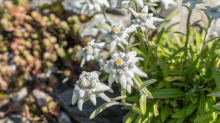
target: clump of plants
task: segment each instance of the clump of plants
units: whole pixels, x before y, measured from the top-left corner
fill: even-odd
[[[35,89],[43,91],[50,94],[54,94],[59,84],[59,83],[71,80],[75,81],[78,77],[78,72],[81,72],[80,65],[81,58],[77,58],[75,55],[83,48],[80,47],[86,43],[78,41],[77,37],[80,26],[84,20],[83,16],[76,16],[74,15],[62,20],[54,14],[50,14],[45,16],[38,12],[30,9],[28,1],[25,2],[25,6],[17,5],[10,1],[4,1],[0,7],[0,77],[1,97],[4,99],[9,99],[13,98],[12,96],[8,97],[7,95],[12,95],[23,87],[27,87],[29,92]],[[42,118],[32,118],[42,114],[36,110],[36,102],[31,99],[34,99],[32,93],[29,93],[28,97],[21,101],[25,109],[23,114],[32,120],[42,120]],[[38,107],[45,115],[47,119],[52,120],[51,114],[57,116],[60,114],[53,114],[59,107],[57,103],[55,103],[51,96],[47,98],[49,110],[47,107]],[[14,111],[20,106],[15,106],[12,108],[14,104],[13,100],[9,107],[8,111],[4,113],[1,117],[6,115],[9,112]],[[24,1],[20,1],[20,3],[24,3]],[[29,116],[31,111],[32,116]]]
[[[203,123],[220,122],[219,113],[220,81],[219,56],[219,51],[220,41],[219,37],[209,38],[208,34],[211,23],[220,17],[220,6],[214,7],[207,7],[203,10],[207,16],[209,23],[207,26],[203,27],[201,33],[192,27],[202,20],[190,23],[192,13],[197,4],[202,4],[203,0],[183,0],[183,5],[188,9],[188,15],[185,33],[177,32],[171,27],[162,30],[158,25],[163,25],[164,21],[169,21],[171,16],[164,19],[154,17],[153,13],[150,13],[149,8],[157,5],[153,3],[146,3],[141,0],[129,1],[124,1],[118,0],[118,6],[127,2],[130,6],[129,10],[133,15],[131,27],[124,27],[121,22],[112,24],[105,18],[112,27],[107,30],[107,34],[103,36],[106,42],[97,43],[93,40],[76,55],[83,56],[81,67],[86,61],[97,60],[100,64],[101,68],[100,72],[83,72],[76,84],[73,94],[72,103],[74,104],[78,100],[79,111],[83,109],[83,103],[90,99],[96,106],[96,97],[100,97],[107,102],[99,107],[91,114],[90,119],[96,116],[108,107],[116,105],[123,105],[122,109],[130,111],[123,117],[123,122],[128,123],[132,122],[137,123],[180,123],[184,122],[191,123]],[[105,14],[105,8],[108,7],[108,1],[99,0],[95,1],[90,0],[81,4],[84,4],[82,12],[89,10],[95,9],[99,12]],[[122,52],[112,54],[111,60],[103,61],[99,54],[103,47],[109,47],[112,53],[116,46],[121,47]],[[121,90],[121,97],[109,98],[103,91],[111,91],[110,88],[113,82],[117,82]],[[105,72],[109,75],[108,80],[108,86],[100,84],[99,75]],[[129,39],[133,34],[136,38],[136,42],[132,46],[128,46]],[[158,32],[154,38],[149,38],[149,32],[156,29]],[[184,4],[188,2],[192,3],[189,7]]]

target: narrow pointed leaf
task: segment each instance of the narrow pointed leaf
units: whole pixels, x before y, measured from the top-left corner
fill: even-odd
[[[147,97],[145,95],[141,95],[140,102],[140,107],[142,114],[145,114],[146,112],[147,101]]]
[[[100,113],[105,109],[109,107],[114,105],[116,103],[112,102],[110,103],[105,103],[98,108],[94,111],[93,112],[90,116],[90,119],[94,118],[96,116]]]

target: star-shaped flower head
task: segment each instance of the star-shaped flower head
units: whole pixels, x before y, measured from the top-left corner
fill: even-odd
[[[139,27],[140,27],[143,32],[145,31],[145,27],[148,27],[152,29],[156,29],[155,25],[154,27],[154,22],[157,21],[163,21],[165,20],[160,18],[154,17],[153,18],[153,13],[148,13],[149,9],[148,6],[145,6],[141,11],[141,13],[138,12],[138,14],[134,9],[130,8],[129,9],[131,12],[135,17],[135,20],[134,18],[132,26]]]
[[[142,8],[144,7],[144,5],[143,0],[118,0],[117,2],[117,6],[121,6],[121,4],[131,2],[129,1],[134,1],[136,4]]]
[[[168,9],[169,7],[169,5],[176,5],[177,4],[174,0],[150,0],[150,2],[160,2],[161,1],[163,4],[165,9]]]
[[[111,28],[109,29],[107,34],[106,34],[101,38],[107,38],[108,41],[110,41],[110,53],[113,52],[116,46],[117,45],[121,47],[123,50],[124,48],[123,44],[128,45],[128,42],[126,40],[127,37],[129,37],[128,33],[130,33],[136,30],[136,28],[132,26],[133,27],[125,28],[123,25],[121,20],[119,23],[113,24]]]
[[[84,4],[81,11],[82,15],[85,11],[89,10],[87,11],[90,11],[95,9],[99,12],[101,12],[102,9],[100,8],[103,6],[109,7],[109,2],[106,0],[83,0],[85,1],[81,3]]]
[[[81,67],[85,64],[86,60],[88,63],[88,61],[96,59],[97,60],[100,62],[104,62],[102,58],[99,54],[104,47],[105,47],[105,43],[103,42],[99,43],[95,43],[95,39],[92,39],[83,49],[82,47],[82,51],[76,54],[76,57],[83,56],[83,58],[80,65]]]
[[[216,21],[220,16],[220,5],[216,6],[218,7],[213,7],[213,8],[209,6],[204,6],[207,8],[205,9],[201,9],[204,11],[208,14],[213,16],[213,17]]]
[[[108,81],[110,87],[115,80],[117,84],[119,81],[121,85],[125,90],[126,88],[128,92],[131,93],[131,86],[133,86],[133,83],[132,78],[133,78],[135,74],[142,77],[147,77],[147,74],[140,70],[136,64],[139,60],[144,60],[143,58],[137,57],[136,58],[137,53],[136,51],[132,51],[127,54],[126,54],[122,52],[119,54],[117,53],[113,54],[112,58],[108,61],[107,61],[105,66],[104,67],[105,72],[110,73],[110,75]]]
[[[104,100],[108,102],[111,102],[111,99],[107,96],[104,94],[104,90],[105,91],[113,92],[111,88],[108,86],[100,82],[99,78],[100,72],[96,71],[90,72],[85,72],[84,70],[80,76],[79,80],[76,81],[75,88],[73,92],[72,101],[72,105],[74,105],[78,98],[78,107],[80,111],[82,111],[83,105],[83,103],[90,99],[93,104],[96,105],[96,97],[100,97]]]
[[[203,2],[203,0],[183,0],[182,3],[184,4],[188,2],[192,3],[191,4],[190,8],[193,9],[195,8],[196,4],[204,3]]]

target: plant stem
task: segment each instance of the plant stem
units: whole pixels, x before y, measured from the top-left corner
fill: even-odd
[[[110,23],[111,22],[107,19],[106,12],[106,7],[105,7],[101,10],[103,10],[103,14],[105,19],[106,19],[106,21]]]
[[[209,23],[207,28],[205,36],[203,42],[204,40],[201,52],[199,56],[200,58],[202,54],[205,46],[206,38],[208,34],[208,30],[210,27],[211,23],[213,19],[214,18],[212,18]]]
[[[147,37],[146,32],[143,32],[145,36],[146,41],[145,46],[146,47],[147,47],[150,49],[148,50],[149,52],[151,47],[150,46],[148,42],[148,38]],[[152,55],[156,63],[157,63],[157,59],[153,53],[152,54]],[[147,45],[146,46],[146,44],[147,44]]]
[[[191,9],[188,13],[187,23],[186,27],[187,26],[186,32],[186,36],[185,49],[185,60],[187,56],[187,49],[189,37],[190,29],[190,21],[192,13],[192,11]]]

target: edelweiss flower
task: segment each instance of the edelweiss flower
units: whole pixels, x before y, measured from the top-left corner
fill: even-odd
[[[168,9],[169,7],[169,5],[176,5],[177,3],[173,0],[150,0],[150,2],[157,2],[161,1],[163,4],[165,9]]]
[[[131,86],[133,86],[133,83],[132,78],[134,77],[134,73],[135,74],[142,77],[147,77],[147,74],[140,70],[136,64],[139,60],[144,60],[143,58],[137,57],[136,58],[137,52],[135,51],[133,51],[126,54],[122,52],[120,54],[116,53],[115,53],[109,61],[107,61],[105,66],[104,67],[105,72],[110,73],[110,75],[108,81],[110,87],[115,80],[117,84],[119,81],[121,85],[125,90],[126,88],[128,92],[131,93]]]
[[[143,8],[144,5],[143,0],[118,0],[117,2],[117,6],[119,6],[124,3],[127,3],[131,1],[135,1],[137,5]]]
[[[83,58],[80,65],[82,67],[84,64],[86,60],[87,62],[91,60],[97,59],[99,62],[103,62],[103,60],[101,56],[99,54],[101,50],[105,47],[105,43],[104,42],[100,43],[94,43],[95,41],[95,39],[92,40],[88,43],[86,47],[82,48],[82,51],[76,54],[76,57],[83,56]]]
[[[123,44],[128,45],[128,42],[126,40],[127,37],[129,37],[128,33],[130,33],[136,30],[136,28],[134,27],[124,28],[126,27],[122,26],[122,21],[118,22],[120,23],[114,24],[113,25],[111,28],[112,29],[109,29],[107,34],[106,34],[101,38],[107,38],[108,41],[110,41],[110,52],[114,52],[113,51],[115,48],[117,44],[119,46],[122,47],[123,50],[124,48]]]
[[[81,3],[84,4],[82,8],[81,13],[83,13],[87,10],[91,11],[91,10],[95,9],[99,12],[101,12],[102,8],[101,10],[101,6],[102,6],[106,5],[104,6],[109,7],[109,4],[107,0],[83,0],[85,1]]]
[[[195,8],[196,4],[203,3],[203,0],[183,0],[182,3],[184,4],[188,2],[192,3],[191,4],[190,8],[193,9]]]
[[[217,20],[220,16],[220,5],[219,5],[216,7],[211,8],[210,6],[206,6],[205,5],[206,9],[201,9],[206,12],[210,15],[212,15],[215,20]]]
[[[111,99],[107,96],[104,94],[104,90],[105,91],[113,92],[111,88],[108,86],[102,83],[100,83],[99,78],[100,72],[96,71],[92,72],[85,72],[84,70],[80,76],[80,79],[76,81],[75,88],[73,92],[72,101],[72,105],[74,105],[78,98],[78,107],[80,111],[82,111],[83,103],[90,99],[93,104],[96,105],[96,97],[100,97],[106,101],[109,102],[111,102]]]
[[[133,15],[134,15],[136,19],[133,20],[133,22],[132,26],[139,27],[140,27],[143,32],[145,31],[145,27],[148,27],[152,29],[156,29],[155,25],[154,27],[154,22],[157,21],[163,21],[165,20],[160,18],[154,17],[153,18],[153,13],[148,13],[149,9],[148,6],[145,6],[141,11],[141,13],[137,13],[136,11],[131,8],[129,8],[129,9]]]

